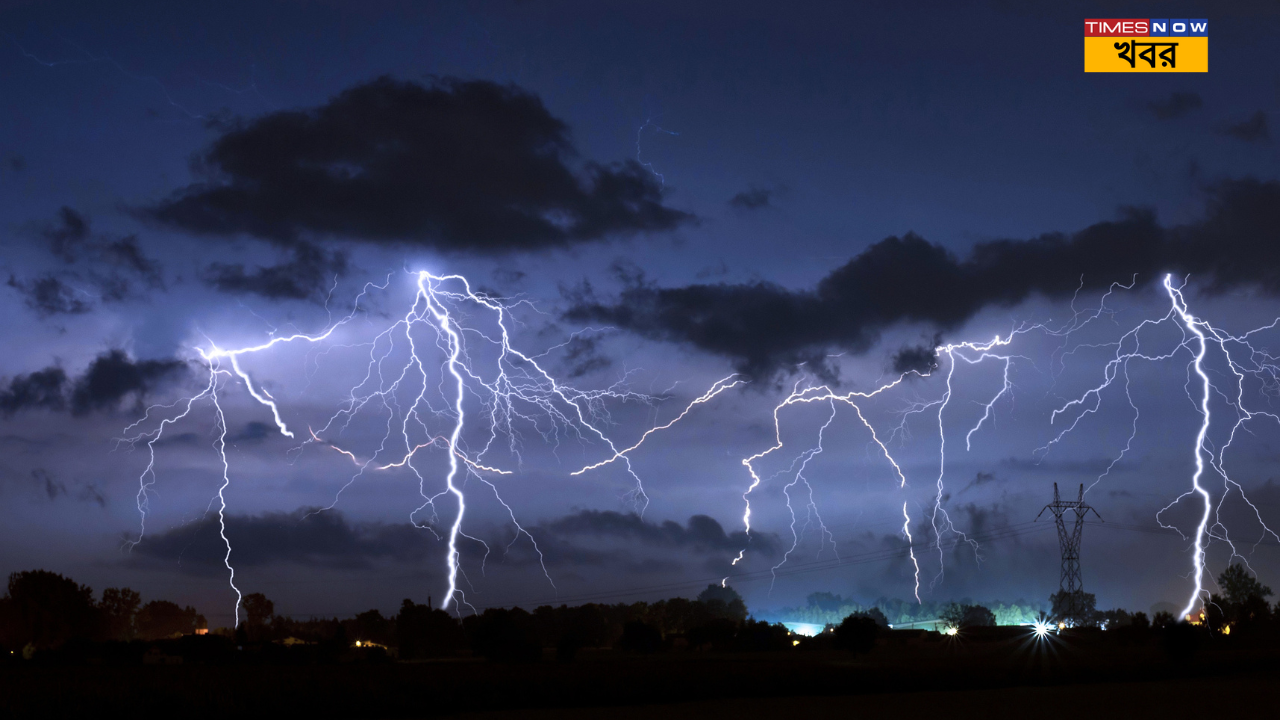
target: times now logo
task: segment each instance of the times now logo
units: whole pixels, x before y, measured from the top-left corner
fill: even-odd
[[[1164,36],[1207,36],[1207,19],[1085,19],[1085,37],[1116,36],[1121,37]]]

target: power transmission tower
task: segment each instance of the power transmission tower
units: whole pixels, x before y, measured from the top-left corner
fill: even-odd
[[[1060,497],[1057,483],[1054,483],[1054,501],[1044,507],[1037,516],[1037,521],[1046,509],[1052,511],[1056,521],[1061,551],[1061,569],[1060,590],[1065,601],[1063,616],[1073,619],[1079,619],[1083,612],[1082,601],[1083,592],[1080,565],[1080,548],[1085,517],[1090,511],[1101,520],[1099,513],[1083,501],[1083,484],[1081,484],[1078,499],[1074,501],[1063,501]],[[1068,511],[1074,511],[1075,517],[1072,529],[1068,531],[1064,517]]]

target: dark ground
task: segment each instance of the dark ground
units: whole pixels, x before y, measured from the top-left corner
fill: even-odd
[[[1222,717],[1228,715],[1275,714],[1280,651],[1234,642],[1213,642],[1186,658],[1155,641],[1121,644],[1097,635],[1068,635],[1041,643],[1006,632],[990,638],[949,638],[930,641],[885,639],[870,654],[858,656],[832,651],[719,654],[679,652],[639,656],[585,649],[570,663],[500,664],[468,659],[380,664],[111,666],[11,663],[0,669],[0,713],[10,716],[151,716],[214,717],[278,715],[292,716],[516,718],[775,717],[826,712],[841,717],[1080,717]]]

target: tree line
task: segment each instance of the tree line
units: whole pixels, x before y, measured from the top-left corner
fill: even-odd
[[[39,649],[55,648],[71,641],[104,641],[153,640],[195,632],[208,627],[206,619],[190,606],[184,607],[165,600],[155,600],[142,604],[140,594],[128,588],[107,588],[96,602],[91,588],[52,572],[35,570],[14,573],[9,576],[6,594],[0,600],[0,644],[11,650],[28,646]]]
[[[925,605],[916,613],[906,614],[899,603],[882,600],[865,607],[826,592],[809,595],[809,613],[793,619],[821,622],[825,630],[816,638],[795,638],[784,625],[751,618],[740,595],[730,587],[711,584],[695,599],[675,598],[653,602],[537,607],[531,612],[518,608],[492,608],[460,618],[427,604],[405,599],[397,613],[388,617],[375,608],[346,619],[296,619],[276,614],[273,602],[259,592],[243,596],[244,620],[233,630],[221,628],[209,634],[207,620],[193,609],[163,600],[142,603],[139,593],[127,588],[107,588],[97,600],[91,588],[52,572],[36,570],[10,574],[6,594],[0,600],[0,645],[12,655],[21,651],[24,656],[74,645],[150,643],[208,633],[200,642],[223,643],[222,648],[316,646],[335,654],[357,646],[375,653],[394,648],[401,659],[445,657],[468,654],[500,661],[534,661],[550,649],[559,660],[571,660],[582,648],[611,648],[634,653],[650,653],[678,648],[709,649],[723,652],[823,648],[868,652],[892,619],[921,617],[947,628],[965,629],[1009,623],[1004,618],[1027,616],[1030,603],[996,604],[996,609],[968,601]],[[1184,631],[1273,639],[1280,631],[1280,605],[1269,605],[1272,590],[1237,563],[1218,576],[1218,592],[1210,596],[1202,616],[1193,620],[1198,630],[1167,613],[1130,613],[1122,609],[1097,611],[1094,596],[1083,592],[1071,598],[1059,592],[1050,597],[1051,611],[1037,610],[1034,619],[1047,623],[1116,630],[1126,638],[1144,637],[1151,628]]]

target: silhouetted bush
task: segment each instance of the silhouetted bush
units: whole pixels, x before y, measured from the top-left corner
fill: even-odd
[[[792,648],[792,637],[787,628],[781,624],[771,624],[765,621],[756,621],[749,618],[739,627],[735,644],[737,650],[752,652],[786,650]]]
[[[987,627],[995,626],[996,622],[995,615],[986,607],[977,605],[950,603],[941,614],[941,618],[947,626],[956,628]]]
[[[851,615],[843,620],[834,630],[835,640],[835,646],[840,649],[852,652],[856,654],[869,652],[873,648],[880,629],[875,620],[865,616]]]
[[[137,633],[140,638],[146,640],[160,639],[185,634],[191,634],[201,627],[207,626],[203,618],[192,606],[182,607],[169,601],[157,600],[144,604],[137,614]]]

